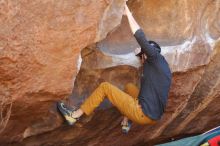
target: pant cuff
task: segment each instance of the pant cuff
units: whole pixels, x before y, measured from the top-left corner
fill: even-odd
[[[88,117],[92,112],[88,110],[87,109],[84,105],[81,105],[80,108]]]

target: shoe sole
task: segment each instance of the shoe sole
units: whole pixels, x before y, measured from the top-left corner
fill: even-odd
[[[67,113],[65,112],[67,111],[64,111],[61,104],[62,104],[64,103],[58,102],[57,105],[58,109],[61,114],[65,119],[69,126],[70,125],[74,125],[74,124],[76,121],[76,119],[69,117]]]

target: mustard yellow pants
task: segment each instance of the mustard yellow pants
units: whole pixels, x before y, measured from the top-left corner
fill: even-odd
[[[87,115],[89,115],[93,112],[96,107],[98,107],[105,97],[107,97],[114,106],[116,106],[119,111],[125,116],[129,119],[136,123],[141,124],[155,124],[153,123],[157,122],[152,120],[143,113],[141,107],[138,103],[138,99],[137,99],[139,91],[139,89],[134,85],[130,83],[125,86],[125,92],[122,91],[108,82],[104,82],[99,85],[99,87],[95,89],[93,93],[89,96],[81,106],[81,110]]]

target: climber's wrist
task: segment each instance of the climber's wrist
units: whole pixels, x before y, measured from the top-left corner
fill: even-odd
[[[132,14],[127,5],[126,3],[125,8],[125,12],[127,16],[132,15]]]

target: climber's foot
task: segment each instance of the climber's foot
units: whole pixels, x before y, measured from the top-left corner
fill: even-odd
[[[121,124],[122,126],[122,132],[126,134],[128,133],[131,128],[131,126],[132,122],[129,120],[125,118],[124,118]]]
[[[73,125],[78,119],[78,118],[72,116],[76,110],[77,109],[72,109],[68,107],[62,102],[58,102],[57,105],[58,108],[61,114],[62,114],[69,125]]]

